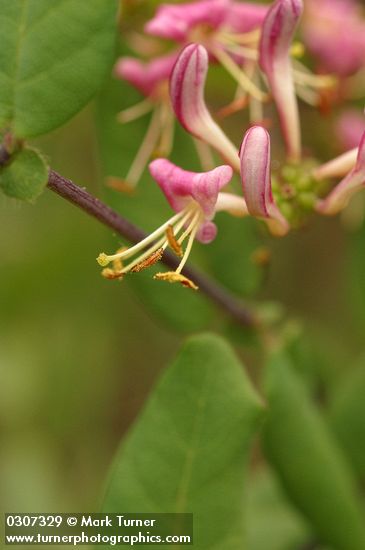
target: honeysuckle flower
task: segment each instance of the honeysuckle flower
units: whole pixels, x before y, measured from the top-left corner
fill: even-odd
[[[268,133],[262,126],[254,126],[247,131],[243,139],[240,151],[241,177],[244,195],[248,211],[253,216],[263,219],[267,224],[271,232],[278,236],[284,236],[289,230],[289,224],[280,211],[274,200],[271,185],[271,167],[270,138]]]
[[[302,11],[302,0],[276,0],[270,9],[263,23],[260,44],[260,53],[259,60],[261,68],[266,75],[276,104],[289,159],[293,161],[299,161],[301,154],[300,125],[298,107],[295,93],[292,66],[290,56],[290,51],[294,34]]]
[[[268,6],[247,2],[232,2],[227,12],[226,18],[224,22],[224,26],[230,33],[247,33],[260,28],[266,16],[268,10]]]
[[[125,180],[124,186],[128,188],[136,186],[145,168],[150,157],[155,150],[159,150],[160,154],[168,155],[172,147],[174,126],[174,117],[171,109],[168,92],[168,83],[170,74],[177,57],[177,52],[154,58],[148,62],[143,62],[138,59],[129,57],[123,57],[119,59],[115,67],[114,72],[117,77],[127,81],[135,87],[145,97],[143,101],[119,113],[118,120],[122,123],[130,122],[152,111],[151,121],[141,145],[133,161]]]
[[[337,185],[335,187],[325,199],[320,201],[317,206],[317,211],[326,215],[335,215],[346,207],[351,197],[365,186],[365,131],[359,144],[356,162],[355,166],[341,182]]]
[[[360,110],[352,109],[348,109],[341,114],[336,121],[335,126],[335,130],[337,138],[344,150],[351,149],[358,146],[362,135],[365,130],[365,119],[364,115]]]
[[[223,24],[226,18],[227,10],[230,8],[231,0],[202,0],[200,1],[192,2],[175,5],[171,4],[162,4],[158,9],[155,15],[145,26],[145,31],[150,34],[159,37],[177,41],[184,42],[191,39],[190,33],[195,28],[202,25],[210,29],[217,29]]]
[[[202,45],[190,44],[184,48],[177,61],[171,74],[170,83],[170,91],[171,101],[176,117],[185,129],[194,136],[208,144],[218,151],[222,156],[235,170],[239,172],[239,164],[236,148],[213,119],[206,106],[204,96],[204,90],[208,67],[208,53]]]
[[[305,0],[305,16],[303,20],[303,36],[308,49],[312,52],[323,70],[333,72],[343,77],[355,72],[365,65],[365,20],[361,17],[360,6],[354,0]]]
[[[164,194],[175,214],[141,242],[129,248],[112,255],[100,254],[98,258],[99,265],[106,266],[113,261],[114,269],[107,268],[103,273],[107,278],[121,278],[127,273],[140,271],[154,264],[161,259],[165,249],[169,246],[182,259],[174,272],[156,273],[155,278],[172,282],[179,282],[188,287],[196,289],[196,285],[181,273],[190,253],[195,239],[205,244],[211,242],[215,238],[217,230],[213,220],[216,212],[224,210],[234,215],[243,216],[248,213],[244,199],[229,193],[224,193],[220,190],[228,184],[232,177],[233,171],[231,167],[227,165],[220,166],[208,172],[197,173],[184,170],[165,159],[157,159],[149,164],[150,172]],[[187,239],[187,245],[183,252],[183,244]],[[131,260],[125,265],[121,264],[127,259]]]
[[[144,96],[149,97],[159,96],[161,92],[160,88],[165,85],[168,80],[177,58],[177,53],[169,53],[169,54],[157,57],[148,62],[144,62],[136,58],[130,57],[121,57],[115,65],[114,72],[117,77],[127,81],[140,91]]]

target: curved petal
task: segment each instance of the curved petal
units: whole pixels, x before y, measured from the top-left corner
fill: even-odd
[[[348,174],[331,192],[324,200],[320,201],[317,207],[317,211],[326,215],[334,215],[346,207],[351,197],[362,188],[365,186],[365,131],[359,145],[358,153],[355,167]]]
[[[250,32],[255,29],[259,28],[262,24],[266,16],[268,10],[268,6],[246,2],[234,2],[229,9],[225,22],[225,26],[232,32],[243,33]]]
[[[175,211],[179,211],[183,209],[191,199],[196,200],[208,220],[214,216],[215,208],[219,192],[231,180],[233,172],[231,167],[226,165],[220,166],[208,172],[197,173],[184,170],[172,163],[166,159],[156,159],[150,163],[149,168],[151,174],[165,195],[170,205]]]
[[[268,80],[278,111],[281,126],[286,145],[288,157],[293,161],[299,161],[301,153],[300,125],[298,109],[293,80],[290,56],[291,43],[303,8],[302,0],[277,0],[270,9],[264,21],[261,36],[259,56],[260,65]]]
[[[117,77],[127,81],[140,91],[144,96],[150,96],[161,82],[168,80],[177,58],[177,54],[175,53],[158,57],[147,63],[145,63],[135,58],[129,57],[123,57],[118,60],[114,69],[114,73]]]
[[[236,148],[230,141],[218,125],[213,120],[206,106],[204,98],[204,91],[208,65],[208,53],[203,46],[196,44],[190,44],[184,48],[177,60],[170,77],[170,94],[173,108],[179,121],[188,132],[215,148],[222,156],[235,170],[239,171],[239,165]]]
[[[289,225],[287,221],[281,213],[274,201],[271,186],[270,163],[270,138],[268,133],[262,126],[254,126],[247,131],[245,135],[240,149],[241,175],[244,195],[249,213],[253,216],[264,219],[267,223],[271,232],[276,235],[283,235],[287,233],[289,229]]]
[[[198,2],[192,2],[175,5],[164,4],[159,7],[154,17],[145,25],[145,32],[155,36],[178,41],[185,41],[189,39],[188,34],[196,25],[206,25],[214,29],[219,27],[225,19],[226,14],[230,4],[230,0],[202,0]]]

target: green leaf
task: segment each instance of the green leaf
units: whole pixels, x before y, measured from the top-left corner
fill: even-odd
[[[214,335],[205,334],[189,340],[173,363],[164,374],[135,425],[132,429],[117,456],[103,508],[104,511],[194,513],[194,549],[234,550],[243,548],[243,512],[245,469],[253,436],[261,416],[261,407],[258,399],[238,360],[225,341]]]
[[[336,445],[319,413],[309,399],[304,386],[294,372],[285,356],[277,355],[268,362],[266,373],[266,384],[269,412],[264,432],[264,439],[266,454],[277,471],[288,494],[293,501],[311,522],[317,535],[336,550],[360,550],[365,548],[365,529],[360,504],[351,473],[340,449]]]
[[[354,469],[358,475],[365,479],[365,358],[362,358],[359,364],[345,376],[343,376],[338,385],[333,391],[329,405],[329,419],[330,425],[343,448]]]
[[[0,169],[0,186],[4,193],[11,197],[27,201],[32,201],[41,194],[48,181],[48,168],[43,158],[34,149],[26,148],[15,155],[11,163]]]
[[[110,70],[113,59],[115,41],[117,0],[89,0],[85,1],[65,0],[0,0],[0,32],[1,40],[0,63],[0,127],[8,125],[17,137],[30,137],[45,133],[61,125],[81,109],[99,89],[105,76]]]
[[[278,482],[269,470],[265,468],[257,471],[251,476],[248,488],[247,511],[247,550],[290,550],[303,547],[314,538],[303,519],[293,508],[287,500]]]

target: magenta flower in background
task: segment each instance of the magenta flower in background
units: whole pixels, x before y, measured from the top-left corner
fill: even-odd
[[[362,111],[354,109],[349,109],[340,114],[340,115],[336,121],[335,126],[336,135],[339,142],[344,150],[352,149],[358,146],[362,135],[365,130],[365,118]]]
[[[365,20],[361,17],[360,6],[355,0],[305,0],[305,16],[303,20],[303,34],[305,42],[309,49],[318,60],[321,70],[332,72],[342,76],[346,76],[355,72],[365,65]]]
[[[172,53],[155,58],[148,62],[144,62],[136,58],[130,57],[123,57],[119,59],[114,68],[114,74],[119,78],[125,80],[131,84],[142,93],[146,97],[152,96],[158,92],[160,85],[168,81],[173,67],[176,61],[178,53]]]
[[[274,201],[271,185],[271,169],[270,138],[268,133],[262,126],[254,126],[247,131],[244,137],[240,150],[241,172],[241,176],[243,191],[249,214],[264,220],[272,233],[278,236],[284,236],[289,230],[289,225],[287,221],[281,213]]]
[[[265,18],[269,8],[265,5],[246,2],[232,2],[225,19],[224,26],[229,32],[247,33],[260,28]]]
[[[299,161],[301,154],[301,144],[299,115],[294,86],[290,54],[290,50],[293,38],[302,10],[302,0],[276,0],[270,9],[263,23],[260,45],[260,53],[259,60],[261,68],[267,77],[278,112],[289,159],[293,161]]]
[[[182,3],[177,5],[171,4],[162,4],[157,10],[155,15],[145,26],[145,30],[148,34],[180,42],[184,42],[190,39],[189,33],[196,27],[200,25],[208,26],[212,29],[217,29],[224,23],[232,0],[201,0],[196,2]]]

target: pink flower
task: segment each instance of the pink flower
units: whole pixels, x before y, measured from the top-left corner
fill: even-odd
[[[208,172],[197,173],[184,170],[165,159],[157,159],[149,164],[150,173],[157,183],[165,195],[171,207],[177,212],[179,212],[188,206],[193,199],[200,207],[202,214],[197,238],[202,242],[207,243],[214,239],[216,234],[216,229],[214,224],[210,221],[214,215],[219,192],[231,180],[233,172],[231,167],[226,165],[220,166]]]
[[[364,115],[360,110],[352,109],[348,109],[341,114],[335,124],[335,129],[337,137],[344,150],[351,149],[358,146],[362,135],[365,130],[365,119]]]
[[[319,60],[323,70],[336,73],[341,76],[346,76],[355,72],[365,64],[365,22],[361,17],[359,6],[352,0],[307,0],[303,29],[304,39],[309,49]]]
[[[278,236],[285,235],[289,229],[289,225],[287,221],[281,213],[274,201],[271,188],[270,147],[270,138],[268,133],[262,126],[254,126],[247,131],[244,137],[240,150],[241,172],[241,178],[243,187],[243,191],[249,213],[253,216],[263,219],[267,224],[271,232]]]
[[[106,266],[111,262],[117,263],[117,268],[104,270],[104,275],[108,278],[121,278],[127,273],[141,270],[157,262],[162,256],[168,245],[182,259],[175,271],[155,274],[155,278],[172,282],[179,282],[185,286],[196,289],[196,285],[181,273],[190,253],[195,239],[203,243],[209,243],[215,238],[217,231],[216,227],[212,220],[216,212],[224,210],[234,215],[243,216],[248,213],[244,199],[228,193],[221,193],[221,189],[228,184],[232,177],[233,171],[231,167],[224,165],[207,172],[197,173],[184,170],[165,159],[156,159],[149,165],[150,173],[165,195],[171,207],[176,213],[166,222],[139,243],[129,248],[112,255],[100,254],[98,258],[99,265]],[[124,266],[125,259],[135,257]],[[181,246],[187,241],[185,252]]]
[[[208,65],[208,53],[202,45],[190,44],[184,48],[177,60],[170,79],[170,93],[172,105],[178,120],[188,132],[215,148],[229,164],[239,172],[239,165],[236,148],[230,141],[218,125],[213,120],[206,106],[204,98],[204,91]]]
[[[355,166],[348,174],[331,192],[326,198],[318,203],[317,210],[321,213],[327,215],[332,215],[336,214],[346,207],[351,197],[365,186],[365,133],[364,131],[360,142]]]
[[[177,57],[176,52],[158,57],[148,62],[143,62],[138,59],[129,57],[123,57],[118,60],[114,70],[116,76],[129,82],[145,96],[152,96],[160,84],[168,80]]]
[[[268,10],[268,6],[247,2],[234,2],[227,11],[227,15],[225,21],[225,26],[230,32],[245,33],[249,32],[260,27],[265,19]]]
[[[145,31],[150,34],[164,38],[182,42],[189,39],[189,32],[198,25],[206,25],[214,29],[220,27],[224,21],[226,16],[227,10],[230,6],[230,0],[203,0],[196,2],[183,3],[177,5],[163,4],[159,7],[155,16],[145,25]]]
[[[276,0],[270,9],[264,21],[261,35],[259,61],[262,69],[266,75],[278,110],[280,121],[289,159],[293,161],[299,161],[301,153],[300,126],[298,108],[294,86],[290,55],[291,44],[302,10],[302,0]]]

